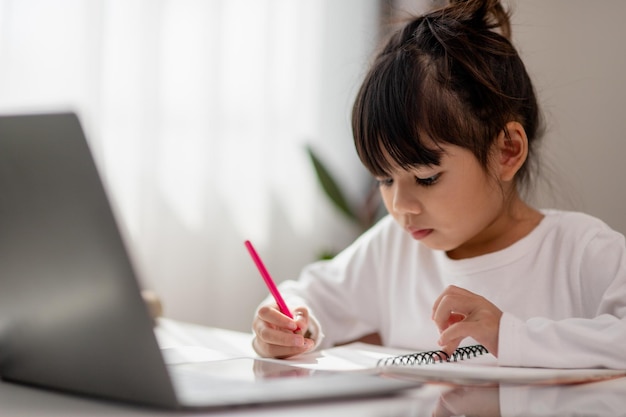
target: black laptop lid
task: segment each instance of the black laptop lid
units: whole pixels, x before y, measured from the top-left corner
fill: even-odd
[[[141,297],[136,279],[100,178],[78,119],[74,113],[0,116],[0,375],[7,380],[98,396],[163,406],[176,406],[176,398],[152,330],[152,323]]]

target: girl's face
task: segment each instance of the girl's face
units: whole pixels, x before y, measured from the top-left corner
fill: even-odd
[[[505,203],[503,191],[496,179],[485,171],[471,151],[454,145],[442,145],[443,153],[440,166],[417,166],[407,170],[396,165],[389,177],[378,177],[382,198],[387,209],[397,222],[414,238],[430,248],[446,251],[451,258],[469,257],[485,253],[506,229]]]

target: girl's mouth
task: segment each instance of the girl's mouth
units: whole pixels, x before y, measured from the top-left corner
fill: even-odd
[[[421,240],[425,238],[429,235],[430,235],[433,230],[434,229],[408,229],[408,231],[413,238],[413,239],[417,240]]]

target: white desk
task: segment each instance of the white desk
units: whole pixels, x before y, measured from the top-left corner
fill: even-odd
[[[0,416],[152,416],[156,415],[171,416],[274,416],[281,417],[358,416],[371,417],[451,415],[472,414],[490,416],[549,416],[572,415],[607,416],[626,415],[626,377],[602,382],[569,386],[527,387],[523,386],[503,387],[463,387],[453,388],[440,385],[429,385],[392,397],[296,405],[266,406],[206,412],[169,411],[85,398],[8,383],[0,381]],[[221,349],[231,344],[233,355],[250,355],[252,351],[249,342],[252,335],[218,329],[212,329],[164,320],[157,332],[161,344],[165,346],[188,346],[197,345],[212,349]]]

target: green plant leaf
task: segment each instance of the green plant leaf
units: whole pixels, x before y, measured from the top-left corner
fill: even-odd
[[[334,205],[339,210],[352,221],[359,222],[359,217],[352,209],[348,203],[346,198],[340,187],[324,164],[311,147],[307,145],[306,150],[315,170],[319,182],[323,190]]]

